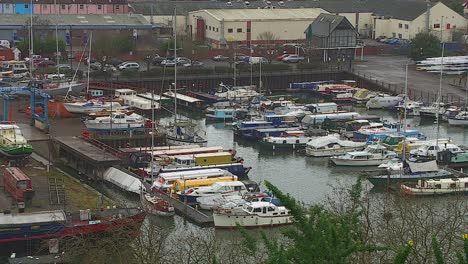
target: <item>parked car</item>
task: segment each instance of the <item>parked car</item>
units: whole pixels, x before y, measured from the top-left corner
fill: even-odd
[[[214,61],[226,61],[230,58],[223,55],[217,55],[212,58]]]
[[[283,62],[288,63],[297,63],[303,61],[305,58],[301,56],[293,54],[290,55],[282,59]]]
[[[115,66],[109,64],[105,64],[103,68],[102,69],[103,71],[108,72],[115,72],[117,71],[116,67],[113,67]]]
[[[152,64],[155,65],[160,65],[162,61],[166,59],[165,57],[162,57],[157,54],[155,54],[152,58]]]
[[[118,58],[112,58],[107,62],[110,64],[116,67],[117,67],[121,64],[125,62],[124,61]]]
[[[90,63],[89,67],[91,68],[89,69],[96,70],[101,70],[101,68],[102,66],[100,62],[96,61],[92,63]]]
[[[191,61],[191,63],[186,63],[182,65],[185,67],[202,67],[204,64],[202,62],[198,61]]]
[[[134,62],[125,62],[123,63],[118,66],[119,70],[125,70],[134,69],[139,70],[140,66],[138,63]]]
[[[237,61],[241,61],[244,60],[250,56],[248,56],[246,55],[241,53],[237,53],[235,56],[235,60]]]
[[[175,60],[171,60],[167,59],[168,60],[163,60],[161,63],[162,66],[171,67],[175,67],[176,63],[176,61]]]
[[[184,64],[191,63],[191,60],[185,57],[178,57],[174,60],[176,61],[178,65],[182,65]]]
[[[375,39],[378,43],[379,42],[381,41],[381,40],[386,38],[386,36],[380,36]]]
[[[281,61],[285,58],[289,56],[291,54],[284,53],[286,54],[284,54],[277,56],[277,60],[280,61]]]

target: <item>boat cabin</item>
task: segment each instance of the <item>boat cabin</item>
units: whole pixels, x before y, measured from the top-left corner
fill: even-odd
[[[248,203],[244,204],[242,210],[247,213],[252,215],[267,216],[274,216],[289,215],[288,211],[285,207],[279,206],[279,207],[271,203],[267,202],[251,202],[253,203]]]
[[[31,179],[18,168],[14,167],[9,167],[5,169],[3,177],[3,184],[6,191],[11,195],[13,199],[19,202],[24,202],[31,201],[32,197],[33,197],[34,193],[32,186]]]
[[[175,180],[172,185],[171,192],[173,194],[180,192],[183,192],[188,189],[191,188],[203,187],[210,186],[216,183],[221,182],[237,181],[238,177],[233,175],[233,176],[214,177],[202,179],[190,179],[192,180],[183,179]]]
[[[152,186],[152,189],[156,188],[157,189],[161,189],[172,188],[173,183],[177,180],[187,180],[202,179],[223,177],[227,176],[231,178],[232,174],[225,170],[219,169],[202,169],[200,170],[186,171],[168,172],[164,173],[160,173],[155,181]]]
[[[320,113],[333,112],[337,112],[338,110],[338,105],[335,103],[317,103],[313,104],[309,104],[305,106],[313,113]]]
[[[458,178],[442,179],[420,180],[418,180],[418,187],[424,189],[463,189],[468,188],[468,178],[466,177],[464,178]]]
[[[362,128],[363,127],[370,126],[371,123],[367,120],[363,119],[364,120],[355,120],[346,122],[345,130],[348,131],[356,131]]]
[[[115,96],[117,97],[128,96],[132,96],[137,94],[137,92],[131,89],[116,89],[115,92]]]

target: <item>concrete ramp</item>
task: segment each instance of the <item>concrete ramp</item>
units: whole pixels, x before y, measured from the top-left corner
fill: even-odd
[[[117,186],[126,191],[135,193],[140,194],[141,184],[141,180],[124,171],[114,167],[110,167],[104,172],[103,176],[104,180],[113,184]]]

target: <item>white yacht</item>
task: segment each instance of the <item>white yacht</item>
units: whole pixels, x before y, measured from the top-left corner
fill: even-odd
[[[214,224],[215,228],[234,228],[238,225],[245,227],[272,227],[282,225],[293,224],[293,217],[285,207],[281,206],[277,206],[268,202],[251,202],[243,205],[242,210],[223,209],[223,208],[214,211],[213,214]]]
[[[329,158],[335,165],[342,166],[378,166],[385,162],[389,160],[397,157],[397,153],[392,151],[387,150],[384,146],[377,144],[373,144],[375,145],[370,145],[362,151],[348,152],[347,154],[340,156],[336,156]]]
[[[342,155],[350,151],[363,150],[367,144],[364,142],[355,142],[347,140],[342,140],[336,135],[329,135],[327,136],[321,137],[314,139],[307,143],[306,148],[306,155],[316,157],[325,157],[338,155]]]
[[[468,124],[468,112],[466,111],[460,111],[456,116],[447,118],[448,121],[451,126],[467,126]]]
[[[415,115],[419,115],[422,118],[436,118],[436,114],[438,110],[440,115],[444,114],[445,110],[445,104],[441,102],[441,103],[438,104],[436,101],[435,103],[433,103],[429,106],[421,107],[418,109],[414,109]]]
[[[95,100],[91,100],[89,101],[79,102],[75,102],[63,103],[64,106],[67,111],[71,113],[82,114],[87,114],[96,112],[104,110],[119,110],[125,108],[118,102],[107,102]]]
[[[366,104],[366,108],[369,109],[378,109],[394,107],[404,100],[404,96],[400,95],[396,96],[392,96],[387,94],[379,94],[379,95],[375,97],[368,100]]]
[[[131,130],[139,128],[144,128],[148,121],[142,116],[135,113],[129,115],[122,113],[117,112],[113,113],[109,116],[102,117],[98,117],[94,119],[85,120],[84,123],[89,130]]]

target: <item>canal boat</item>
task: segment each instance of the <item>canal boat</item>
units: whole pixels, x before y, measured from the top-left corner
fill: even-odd
[[[69,213],[61,210],[21,213],[17,214],[6,211],[0,214],[0,231],[0,244],[5,244],[22,241],[28,243],[32,243],[33,241],[70,236],[82,236],[101,233],[105,231],[120,229],[125,230],[132,227],[132,230],[138,230],[147,214],[143,210],[135,208],[109,208],[111,209],[93,210],[81,210],[78,212],[73,212]]]
[[[347,90],[331,91],[330,94],[331,100],[334,102],[343,104],[344,103],[349,103],[353,102],[353,96],[352,89],[349,89]]]
[[[165,97],[161,97],[158,95],[153,95],[150,93],[145,93],[139,94],[135,91],[131,89],[115,89],[115,96],[123,100],[124,104],[131,108],[144,113],[152,111],[153,107],[156,110],[160,109],[161,101],[164,101]]]
[[[366,178],[376,187],[382,187],[387,186],[391,187],[397,185],[401,183],[412,182],[416,182],[422,179],[438,179],[449,178],[453,177],[453,174],[443,169],[439,169],[435,160],[431,161],[425,162],[419,162],[405,161],[403,165],[403,169],[401,172],[392,174],[373,176]]]
[[[358,116],[360,117],[349,118],[329,119],[324,120],[321,124],[321,128],[333,132],[345,132],[346,130],[347,137],[352,137],[352,132],[356,131],[363,127],[363,126],[368,125],[371,123],[381,123],[381,116]],[[362,122],[358,120],[366,120]],[[354,123],[353,121],[359,121]]]
[[[386,94],[380,94],[375,97],[368,100],[366,104],[366,108],[369,109],[381,109],[385,108],[385,109],[389,108],[394,107],[398,104],[404,100],[404,96],[399,95],[397,96],[393,96]]]
[[[225,176],[223,177],[212,177],[204,179],[194,179],[188,180],[184,178],[183,179],[179,179],[174,181],[170,190],[169,191],[170,195],[174,198],[178,199],[180,193],[184,193],[189,189],[194,189],[202,187],[212,186],[212,185],[217,183],[232,182],[236,182],[238,181],[238,177],[234,176]]]
[[[317,92],[318,88],[318,85],[328,84],[332,84],[336,82],[332,80],[328,80],[330,81],[320,81],[308,82],[294,83],[290,83],[288,88],[286,88],[286,91],[291,92]]]
[[[370,145],[362,151],[358,151],[348,152],[347,154],[340,156],[335,156],[330,158],[331,162],[338,166],[378,166],[385,162],[389,160],[397,157],[397,153],[392,151],[387,150],[385,147],[377,144],[373,145]]]
[[[201,111],[205,108],[204,104],[202,100],[185,95],[179,93],[175,93],[171,91],[170,91],[163,93],[163,97],[164,96],[171,99],[170,101],[173,105],[175,101],[177,105],[177,106],[182,107],[189,110]]]
[[[245,176],[249,173],[251,167],[246,167],[243,163],[237,162],[239,163],[220,164],[214,165],[196,166],[168,167],[161,167],[160,169],[160,173],[173,172],[191,171],[209,169],[221,169],[226,170],[235,175],[240,177]]]
[[[63,103],[63,105],[68,112],[78,114],[85,114],[97,112],[104,110],[116,110],[123,109],[122,105],[118,102],[113,101],[105,102],[107,101],[93,100],[89,100],[91,101],[79,102],[73,102]]]
[[[325,120],[334,120],[346,118],[355,118],[360,116],[360,114],[356,112],[338,112],[336,113],[325,113],[319,114],[305,115],[304,117],[301,121],[303,125],[310,126],[318,125],[322,124]]]
[[[468,126],[468,112],[466,111],[460,111],[456,116],[447,118],[448,122],[451,126]]]
[[[227,99],[221,98],[215,95],[208,93],[197,91],[188,91],[187,94],[188,96],[202,100],[206,104],[213,104],[219,102],[227,101]]]
[[[209,112],[207,108],[207,112],[205,115],[207,119],[205,120],[210,121],[208,120],[215,121],[227,121],[233,120],[236,109],[230,108],[226,109],[211,109]]]
[[[333,102],[328,102],[330,103],[317,103],[309,104],[305,105],[306,108],[314,114],[321,113],[327,113],[338,112],[338,106],[337,104]]]
[[[282,136],[276,137],[271,137],[273,136],[263,138],[260,142],[260,144],[266,147],[271,148],[274,150],[278,148],[294,149],[298,149],[305,148],[306,144],[316,137],[312,137],[304,136],[304,131],[285,131]]]
[[[228,180],[229,179],[224,177],[229,177],[233,179],[237,180],[237,176],[233,176],[229,171],[221,169],[212,168],[210,169],[205,169],[186,171],[166,172],[162,172],[158,173],[156,178],[151,186],[151,191],[162,191],[165,193],[172,189],[174,183],[178,180],[188,180],[203,179],[220,178]],[[146,174],[150,176],[150,172]]]
[[[252,137],[253,139],[261,141],[263,138],[268,137],[279,137],[284,134],[290,132],[298,131],[299,127],[280,127],[276,128],[268,128],[254,129],[252,132]]]
[[[198,131],[196,124],[188,120],[184,121],[182,120],[178,120],[175,122],[170,124],[166,128],[166,139],[168,144],[171,145],[181,146],[182,145],[198,145],[202,147],[207,147],[207,141],[202,133],[207,134],[202,131]]]
[[[213,184],[209,186],[203,187],[194,188],[190,188],[184,191],[180,191],[176,193],[179,199],[185,203],[193,204],[197,204],[197,198],[202,197],[210,196],[218,194],[227,195],[232,195],[237,194],[242,196],[243,194],[248,192],[248,191],[243,182],[239,181],[221,181]]]
[[[429,106],[423,106],[418,109],[414,109],[415,114],[420,116],[422,118],[436,119],[436,114],[441,115],[445,112],[445,107],[446,107],[445,103],[440,102],[440,103],[434,102],[436,103],[433,103]]]
[[[83,121],[88,130],[107,131],[118,130],[122,130],[126,131],[138,129],[143,129],[148,126],[148,120],[142,116],[138,114],[134,113],[128,115],[124,113],[113,112],[110,116],[104,117],[98,117],[94,119],[90,119]]]
[[[220,83],[218,87],[214,92],[215,93],[213,94],[222,99],[232,101],[247,101],[252,98],[259,95],[259,94],[256,90],[256,86],[231,86]]]
[[[439,179],[419,180],[415,183],[405,183],[401,184],[401,189],[404,194],[415,195],[419,196],[436,195],[448,194],[468,192],[468,177],[464,177],[462,178],[455,178]]]
[[[142,206],[146,213],[153,215],[160,216],[173,216],[175,213],[174,207],[172,206],[170,202],[157,195],[151,194],[142,190],[140,195],[140,199]]]
[[[277,206],[271,203],[265,202],[250,202],[243,205],[242,210],[234,210],[226,208],[219,208],[213,212],[214,224],[215,228],[236,228],[238,225],[245,228],[262,227],[271,227],[283,225],[288,225],[293,223],[293,217],[284,206]]]
[[[377,133],[369,135],[366,141],[369,144],[377,143],[381,141],[386,137],[390,135],[400,135],[409,138],[416,138],[420,140],[425,140],[426,136],[422,134],[417,130],[407,130],[405,131],[394,131],[382,133]]]
[[[355,151],[364,149],[367,144],[363,142],[355,142],[347,140],[342,140],[336,135],[327,135],[329,136],[320,137],[313,140],[307,143],[306,149],[306,155],[314,157],[327,157],[331,156],[342,155],[346,153],[351,151]]]
[[[6,124],[0,124],[0,154],[8,158],[20,158],[29,156],[33,151],[32,145],[28,144],[19,127],[15,124],[8,123]]]

